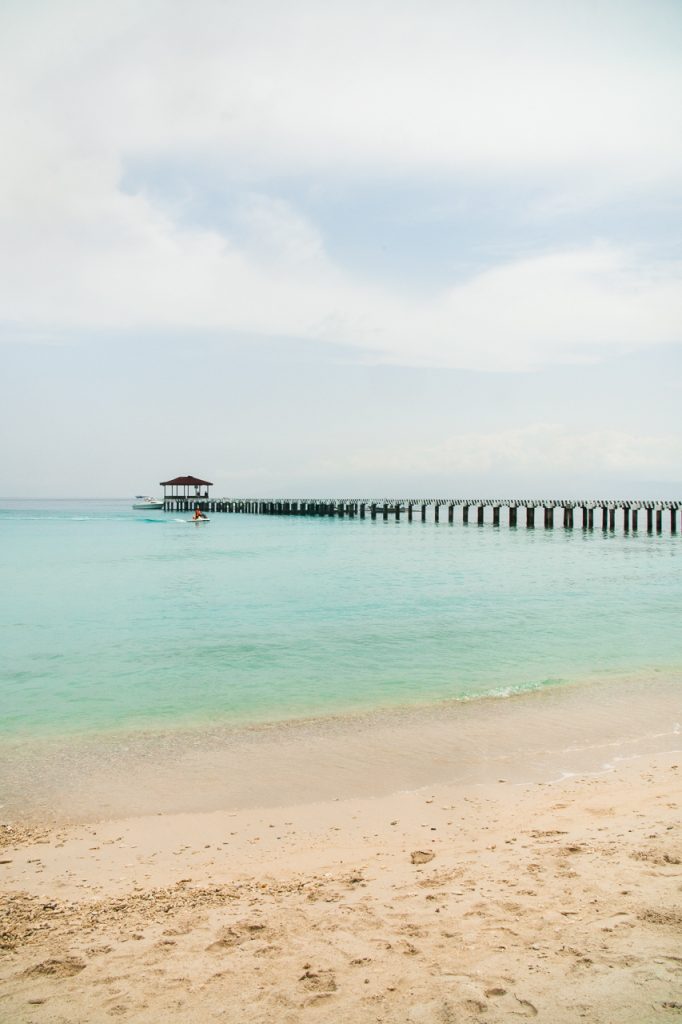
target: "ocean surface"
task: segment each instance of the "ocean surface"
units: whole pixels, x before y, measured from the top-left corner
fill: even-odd
[[[209,523],[194,525],[187,514],[133,511],[129,500],[0,501],[0,821],[16,822],[94,821],[104,817],[296,803],[390,792],[442,782],[469,785],[487,781],[549,781],[576,772],[604,770],[624,759],[682,747],[681,536],[610,533],[432,523],[213,514]]]
[[[678,536],[516,528],[422,522],[213,514],[209,523],[193,525],[188,514],[132,511],[130,500],[0,501],[0,736],[7,739],[31,736],[279,721],[520,693],[590,679],[682,670],[682,538]]]

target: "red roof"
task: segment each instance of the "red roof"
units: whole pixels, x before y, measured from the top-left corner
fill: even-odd
[[[199,485],[213,486],[212,482],[200,479],[190,475],[186,476],[180,476],[170,480],[160,482],[160,486],[169,486],[174,485],[185,486],[201,486]]]

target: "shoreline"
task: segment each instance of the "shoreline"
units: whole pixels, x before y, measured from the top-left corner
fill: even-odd
[[[198,1023],[239,1019],[250,1023],[351,1020],[360,1024],[435,1024],[536,1018],[549,1024],[673,1022],[680,1012],[682,901],[682,832],[680,828],[681,751],[674,754],[645,754],[597,776],[585,774],[555,782],[438,783],[388,795],[219,811],[149,815],[31,830],[4,828],[0,869],[3,889],[0,1018],[19,1024],[66,1020]]]
[[[334,799],[381,796],[430,784],[485,784],[503,776],[513,782],[544,782],[575,774],[599,771],[626,758],[678,749],[682,742],[682,677],[677,673],[653,672],[552,686],[509,696],[380,709],[356,714],[251,725],[89,735],[0,744],[0,775],[4,778],[0,822],[39,826],[83,822],[156,813],[201,812],[262,806],[282,806]]]

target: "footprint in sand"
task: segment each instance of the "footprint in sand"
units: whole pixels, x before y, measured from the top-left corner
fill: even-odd
[[[421,865],[429,862],[435,858],[435,853],[431,851],[416,850],[411,853],[410,857],[412,865]]]
[[[504,1010],[506,1016],[518,1018],[519,1017],[529,1019],[538,1016],[538,1010],[530,1001],[519,997],[502,986],[496,985],[485,990],[485,1000],[491,1000],[498,1010]],[[487,1006],[479,1004],[482,1010],[488,1010]],[[469,999],[465,1005],[478,1001]]]
[[[224,929],[219,934],[217,939],[205,948],[211,952],[218,952],[238,946],[250,940],[266,938],[267,932],[266,927],[263,923],[251,922],[240,922],[233,926]]]
[[[83,970],[86,966],[85,962],[76,957],[68,957],[61,959],[49,959],[44,961],[25,970],[24,974],[30,977],[51,976],[49,977],[60,978],[71,977]]]
[[[337,991],[337,986],[334,973],[331,969],[323,969],[316,971],[308,968],[299,979],[299,981],[307,992],[328,994]]]
[[[538,1015],[538,1010],[530,1001],[516,997],[515,997],[518,1005],[521,1009],[522,1015],[528,1018],[535,1017]]]

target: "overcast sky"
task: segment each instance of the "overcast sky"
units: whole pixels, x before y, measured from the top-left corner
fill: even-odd
[[[682,496],[682,217],[682,4],[677,0],[342,0],[196,0],[4,0],[1,6],[0,315],[2,494],[120,496],[158,490],[158,480],[188,472],[214,480],[218,494],[284,495],[647,494]]]

